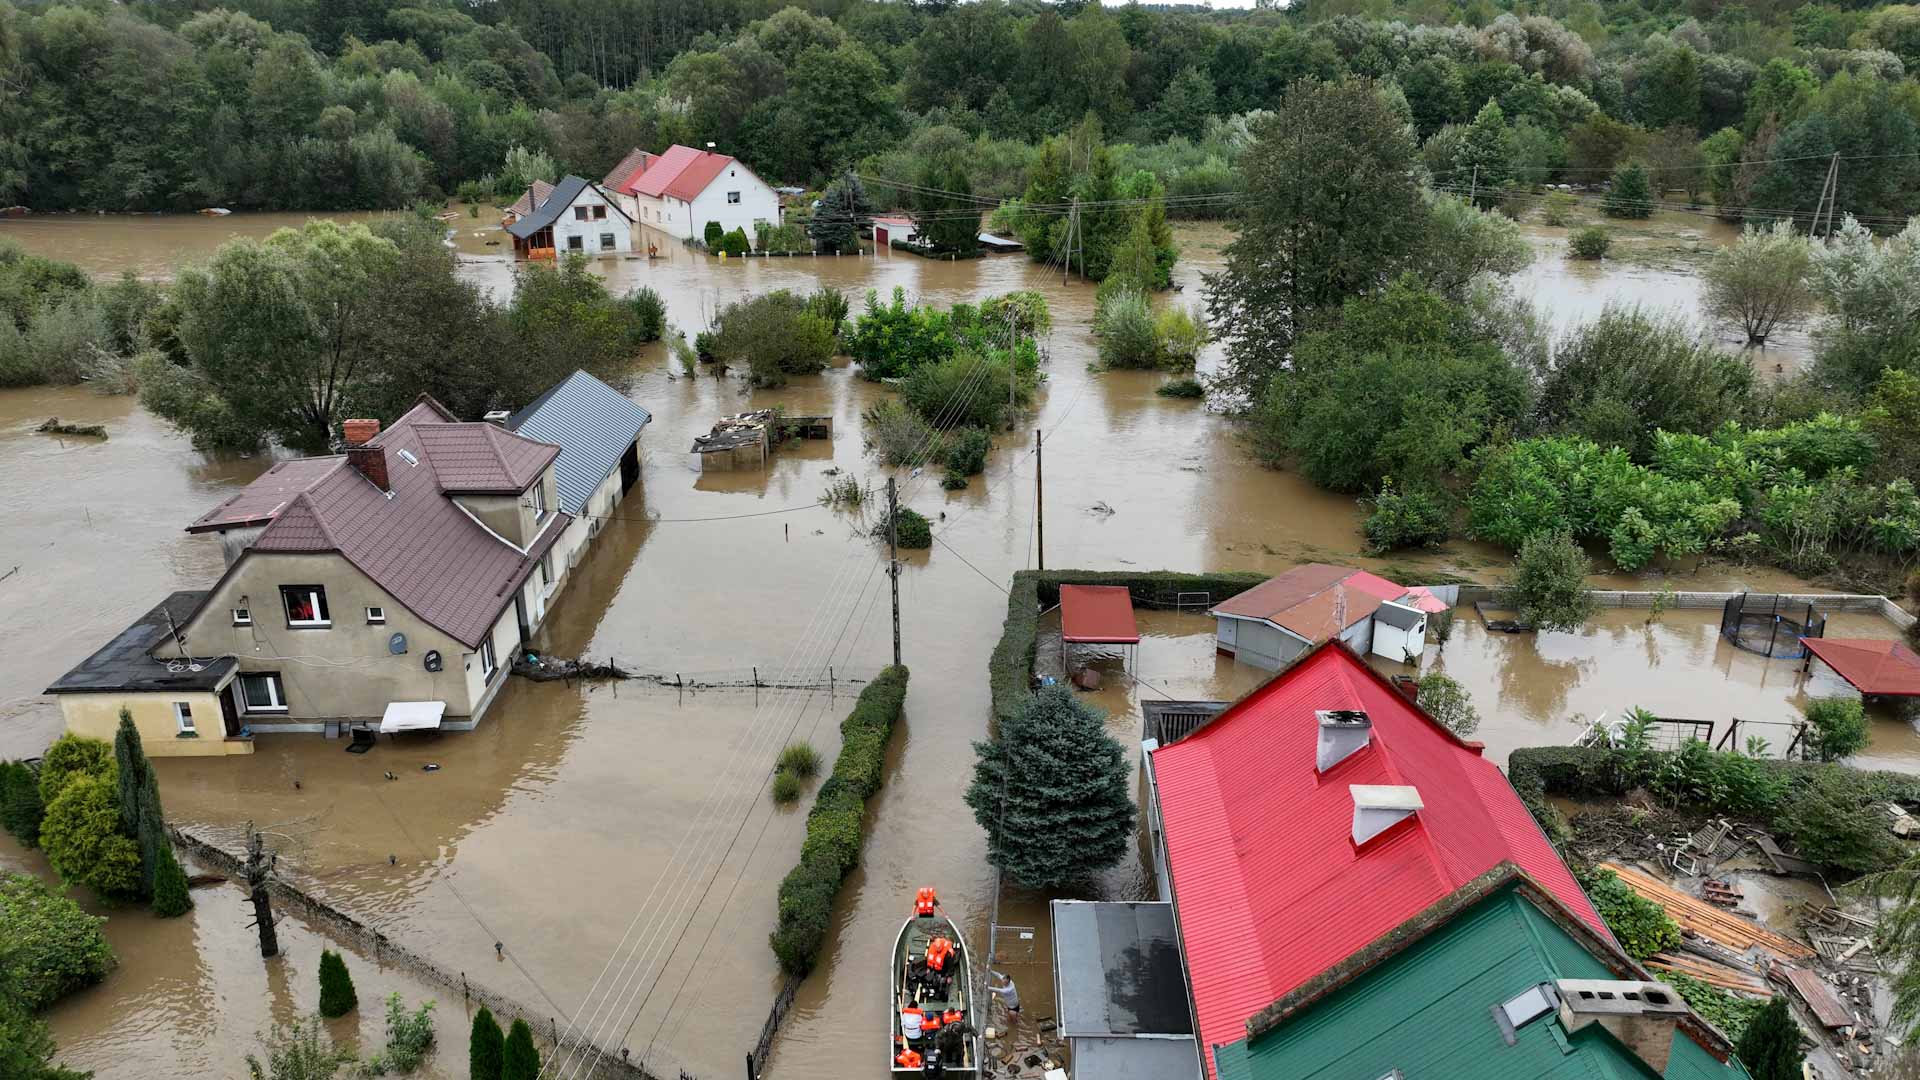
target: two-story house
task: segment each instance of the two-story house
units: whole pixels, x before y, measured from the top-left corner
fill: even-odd
[[[377,420],[346,421],[345,454],[283,461],[188,527],[220,538],[228,566],[219,581],[203,592],[175,594],[48,689],[59,698],[69,730],[110,738],[122,706],[132,713],[152,754],[248,753],[247,735],[272,731],[334,732],[346,727],[474,727],[502,686],[514,652],[539,626],[561,582],[551,551],[574,519],[561,509],[553,467],[561,447],[516,434],[497,424],[461,422],[431,398],[425,398],[383,432]]]

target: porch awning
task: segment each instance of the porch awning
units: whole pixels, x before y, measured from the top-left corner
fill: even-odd
[[[1846,681],[1864,694],[1895,696],[1920,696],[1920,654],[1897,640],[1879,639],[1803,638],[1804,645]]]
[[[442,701],[418,701],[414,702],[391,702],[386,708],[379,728],[382,733],[439,728],[447,705]]]
[[[1129,590],[1121,586],[1061,585],[1060,590],[1063,636],[1067,643],[1104,643],[1137,644],[1140,639],[1135,622]]]

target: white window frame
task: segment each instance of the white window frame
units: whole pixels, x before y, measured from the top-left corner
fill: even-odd
[[[279,674],[270,672],[242,672],[239,677],[239,696],[242,712],[246,714],[268,714],[288,712],[283,682]],[[269,691],[268,696],[270,704],[264,705],[255,705],[249,698],[245,682],[247,678],[264,679]]]
[[[231,608],[232,626],[252,626],[250,608],[242,607]]]
[[[370,625],[383,625],[387,622],[383,606],[370,606],[365,607],[366,622]]]
[[[284,585],[280,586],[283,610],[287,618],[288,626],[292,628],[327,628],[331,626],[330,607],[326,601],[325,588],[321,585],[308,585],[292,586]],[[297,620],[293,618],[291,608],[287,602],[287,589],[306,589],[311,608],[320,618],[310,620]]]
[[[497,660],[490,634],[481,644],[479,655],[484,684],[489,683],[497,669]]]
[[[171,704],[179,735],[190,736],[198,734],[191,708],[191,703],[182,701],[176,701]]]
[[[550,512],[546,504],[543,482],[537,482],[528,489],[531,507],[535,514],[536,523],[545,521]]]
[[[539,570],[541,577],[541,589],[543,597],[551,595],[556,587],[557,579],[552,567],[552,551],[550,547],[538,561]]]

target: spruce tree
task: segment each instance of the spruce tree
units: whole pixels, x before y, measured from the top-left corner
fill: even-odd
[[[331,950],[323,950],[319,967],[320,990],[319,1011],[322,1016],[333,1019],[342,1016],[357,1008],[357,995],[342,956]]]
[[[1636,162],[1623,165],[1614,172],[1609,189],[1602,206],[1603,213],[1610,217],[1643,219],[1651,216],[1655,199],[1647,167]]]
[[[117,774],[117,791],[123,832],[139,845],[141,860],[141,893],[149,898],[155,893],[158,872],[164,859],[172,857],[164,830],[164,817],[160,807],[157,778],[144,752],[142,740],[128,709],[122,707],[114,745]]]
[[[540,1058],[533,1042],[531,1029],[523,1019],[515,1019],[504,1044],[501,1075],[502,1080],[537,1080],[540,1070]]]
[[[1800,1048],[1801,1031],[1789,1010],[1784,995],[1776,994],[1751,1020],[1738,1042],[1735,1052],[1754,1080],[1801,1080],[1803,1055]]]
[[[184,914],[193,906],[184,872],[170,848],[163,848],[156,873],[153,893],[152,908],[157,915],[170,918]]]
[[[504,1037],[501,1027],[486,1006],[481,1005],[473,1020],[470,1039],[470,1080],[502,1080],[503,1067]]]
[[[1052,888],[1076,882],[1122,861],[1133,849],[1135,810],[1131,797],[1131,772],[1121,745],[1106,732],[1101,713],[1078,700],[1066,686],[1051,686],[1038,692],[1015,717],[1002,724],[997,742],[974,744],[979,761],[966,800],[989,837],[989,860],[1029,888]]]

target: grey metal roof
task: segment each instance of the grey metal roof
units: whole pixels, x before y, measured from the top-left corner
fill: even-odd
[[[1073,1080],[1199,1080],[1201,1075],[1197,1043],[1191,1036],[1172,1038],[1102,1037],[1072,1039]]]
[[[556,183],[546,200],[528,214],[507,227],[508,232],[518,238],[525,239],[542,229],[552,225],[563,211],[567,209],[591,182],[576,175],[568,175]]]
[[[1376,620],[1402,630],[1411,630],[1420,625],[1425,618],[1424,613],[1407,607],[1401,607],[1395,602],[1389,602],[1381,605],[1373,614]]]
[[[583,371],[577,371],[511,417],[510,427],[520,435],[561,446],[553,471],[561,509],[576,516],[583,512],[594,490],[618,467],[621,457],[651,419],[649,411],[604,382]]]
[[[48,688],[47,693],[152,691],[196,692],[213,690],[236,668],[234,657],[176,660],[170,665],[169,659],[155,659],[149,652],[168,638],[174,627],[183,626],[208,595],[207,591],[179,591],[171,594]],[[177,658],[180,650],[170,647],[161,651],[164,657]]]
[[[1064,1036],[1192,1035],[1193,1027],[1171,905],[1163,902],[1107,902],[1053,901],[1052,908],[1060,1033]]]

